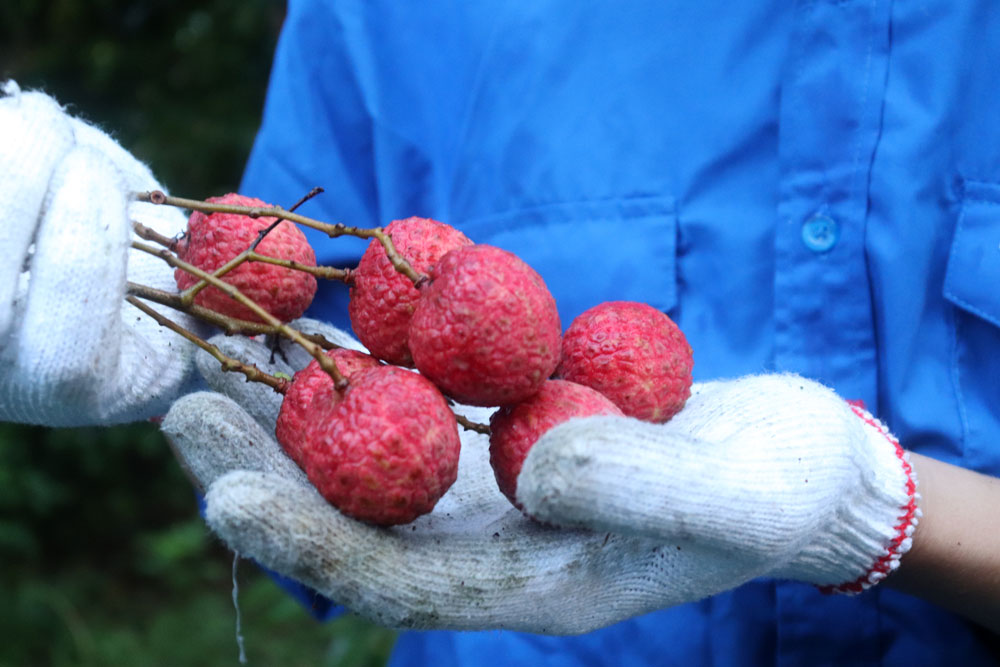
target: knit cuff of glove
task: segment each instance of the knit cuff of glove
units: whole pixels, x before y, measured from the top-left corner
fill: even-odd
[[[808,545],[780,575],[815,583],[823,593],[859,593],[878,583],[899,566],[900,558],[912,547],[912,536],[921,513],[917,505],[917,479],[907,454],[885,426],[862,408],[851,404],[851,409],[865,424],[865,429],[871,441],[870,459],[859,463],[863,466],[863,481],[854,491],[855,498],[841,504],[841,510],[832,517],[832,525],[820,532],[821,538]]]

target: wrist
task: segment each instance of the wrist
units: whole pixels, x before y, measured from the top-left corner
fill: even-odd
[[[914,537],[914,546],[901,567],[886,581],[886,585],[903,592],[917,596],[966,616],[1000,634],[1000,537],[996,530],[996,509],[1000,491],[1000,480],[923,456],[911,453],[910,457],[921,481],[920,505],[923,516]]]

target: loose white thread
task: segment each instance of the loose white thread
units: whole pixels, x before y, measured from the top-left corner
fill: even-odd
[[[234,552],[234,556],[232,570],[232,598],[236,614],[236,622],[235,627],[236,637],[236,641],[239,648],[239,664],[247,664],[244,640],[241,630],[241,613],[238,598],[238,592],[237,569],[239,558],[238,552]]]

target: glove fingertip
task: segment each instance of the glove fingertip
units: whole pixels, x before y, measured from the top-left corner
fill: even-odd
[[[63,110],[54,99],[40,92],[22,92],[16,82],[9,80],[3,84],[4,97],[0,97],[0,200],[3,204],[0,219],[4,231],[0,235],[0,252],[5,260],[0,265],[0,341],[6,339],[16,327],[13,310],[13,302],[18,291],[19,277],[26,262],[50,185],[52,173],[74,144],[73,135]]]
[[[234,470],[261,471],[301,483],[305,480],[304,474],[285,454],[273,437],[236,403],[227,397],[213,392],[198,392],[183,397],[174,403],[161,425],[161,429],[174,445],[178,455],[203,487],[208,487],[217,479]]]

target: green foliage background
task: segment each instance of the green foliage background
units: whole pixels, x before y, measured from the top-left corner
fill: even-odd
[[[60,429],[0,424],[0,665],[215,665],[236,663],[235,614],[231,598],[231,555],[208,533],[197,514],[195,496],[154,425],[140,424],[114,428]],[[88,0],[4,0],[0,5],[0,79],[15,78],[23,88],[43,88],[74,112],[103,127],[147,164],[171,191],[182,196],[203,197],[235,190],[259,121],[271,58],[285,8],[279,0]],[[243,563],[239,571],[243,633],[250,665],[381,665],[386,659],[395,635],[348,615],[326,625],[317,623],[252,565]]]

